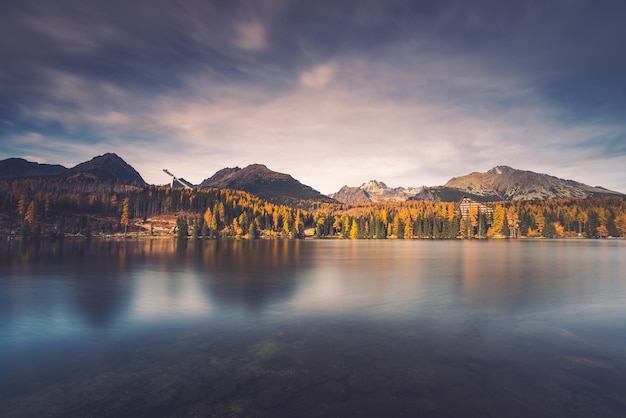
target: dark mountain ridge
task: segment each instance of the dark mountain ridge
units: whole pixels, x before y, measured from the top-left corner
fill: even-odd
[[[37,177],[55,176],[65,172],[69,169],[61,165],[55,164],[43,164],[35,162],[31,162],[21,158],[11,158],[0,161],[0,178],[9,179],[14,178]]]
[[[132,183],[147,184],[136,170],[117,155],[113,153],[107,153],[103,155],[94,157],[92,160],[81,163],[70,169],[64,175],[71,178],[83,177],[104,180],[109,180],[122,181]]]
[[[301,183],[290,175],[273,171],[262,164],[252,164],[242,169],[238,167],[230,168],[224,168],[202,182],[199,187],[204,188],[218,188],[240,190],[250,193],[270,202],[280,204],[287,204],[296,200],[300,200],[332,203],[337,201],[322,194],[311,187]]]
[[[10,179],[11,178],[35,178],[60,176],[65,178],[77,180],[81,179],[115,181],[131,183],[146,184],[144,180],[136,170],[117,155],[113,153],[107,153],[101,156],[97,156],[90,160],[79,164],[69,169],[61,165],[41,164],[35,162],[31,162],[20,158],[11,158],[0,161],[0,178]]]

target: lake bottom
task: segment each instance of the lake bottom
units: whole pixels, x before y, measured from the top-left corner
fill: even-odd
[[[327,317],[244,322],[229,325],[199,324],[124,340],[124,347],[108,343],[81,354],[69,348],[67,353],[76,359],[62,358],[63,372],[56,368],[47,382],[40,369],[23,374],[15,380],[13,393],[0,402],[4,416],[127,416],[144,417],[165,416],[266,417],[285,416],[344,416],[377,417],[383,416],[490,417],[553,417],[624,416],[626,409],[626,379],[624,358],[614,356],[622,347],[613,347],[611,354],[563,328],[545,325],[531,320],[505,324],[482,319],[459,318],[456,323],[447,317],[443,325],[436,317],[396,320],[335,315]]]

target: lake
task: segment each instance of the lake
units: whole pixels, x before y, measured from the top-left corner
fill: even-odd
[[[167,240],[114,242],[110,241],[66,242],[0,243],[0,409],[2,417],[173,416],[257,417],[326,416],[349,417],[556,417],[626,417],[626,240],[534,240],[444,241],[401,240],[211,241],[183,243]]]

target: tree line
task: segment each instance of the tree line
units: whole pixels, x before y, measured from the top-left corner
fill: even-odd
[[[151,216],[166,214],[178,214],[177,227],[179,236],[198,235],[213,238],[222,237],[257,236],[262,232],[268,236],[303,237],[305,224],[313,221],[305,210],[269,203],[245,192],[225,189],[174,189],[164,186],[136,186],[95,180],[87,183],[48,179],[17,179],[0,181],[0,230],[7,234],[11,233],[24,236],[78,234],[87,235],[132,232],[134,228],[131,219],[147,222]]]
[[[490,211],[486,214],[476,205],[464,218],[453,202],[412,201],[361,204],[357,205],[311,203],[306,208],[272,204],[242,191],[219,189],[174,189],[164,186],[138,186],[98,180],[14,179],[0,181],[0,233],[28,237],[44,235],[61,236],[68,234],[85,235],[137,232],[136,222],[150,223],[150,219],[158,215],[176,214],[176,224],[172,232],[180,238],[241,238],[274,237],[303,238],[306,234],[318,238],[379,239],[434,239],[520,237],[584,237],[589,238],[626,237],[626,199],[617,197],[582,199],[561,199],[489,203]]]

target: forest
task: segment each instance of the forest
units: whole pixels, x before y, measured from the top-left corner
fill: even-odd
[[[298,207],[271,204],[243,191],[220,189],[179,189],[162,186],[139,186],[93,179],[76,181],[49,179],[17,179],[0,181],[0,235],[25,239],[42,237],[140,235],[170,235],[184,239],[249,238],[283,238],[410,239],[537,238],[593,238],[626,237],[626,199],[619,197],[496,202],[489,203],[490,211],[481,211],[476,205],[464,217],[453,202],[413,201],[352,205],[309,202]]]

